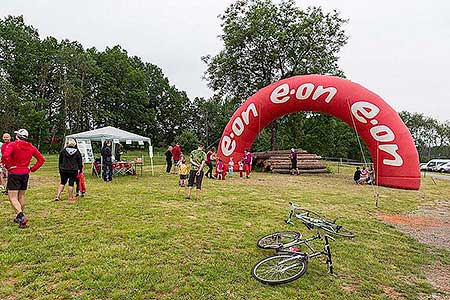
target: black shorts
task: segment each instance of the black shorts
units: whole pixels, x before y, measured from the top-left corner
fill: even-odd
[[[196,175],[197,171],[193,170],[191,170],[189,174],[188,185],[188,187],[192,187],[194,184],[195,181],[196,187],[199,190],[201,190],[201,186],[204,173],[202,170],[198,176]]]
[[[60,171],[60,175],[61,181],[60,180],[61,185],[66,185],[68,181],[69,182],[68,186],[73,187],[77,177],[77,171],[74,172]]]
[[[18,175],[16,174],[10,174],[8,175],[7,188],[10,191],[24,190],[22,191],[27,190],[28,182],[29,178],[29,174]]]
[[[188,176],[186,175],[180,175],[180,179],[183,180],[187,179]]]

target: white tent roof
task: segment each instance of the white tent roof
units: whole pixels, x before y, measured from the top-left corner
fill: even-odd
[[[79,133],[73,134],[66,136],[66,138],[87,139],[93,141],[102,141],[110,139],[117,139],[122,142],[126,142],[128,140],[135,142],[141,141],[151,143],[150,138],[131,133],[111,126],[101,128],[97,129]]]

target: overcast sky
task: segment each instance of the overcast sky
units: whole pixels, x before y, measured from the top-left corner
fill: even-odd
[[[39,30],[40,35],[79,41],[87,48],[94,46],[102,51],[107,46],[121,45],[131,55],[135,55],[162,68],[164,73],[177,88],[186,91],[191,99],[197,96],[209,97],[212,93],[201,78],[206,67],[199,58],[207,54],[216,54],[222,47],[217,36],[221,33],[219,16],[233,0],[168,0],[164,1],[118,0],[0,0],[0,18],[10,15],[23,15],[26,22]],[[438,118],[442,121],[450,120],[450,16],[450,1],[413,1],[317,0],[298,1],[298,5],[305,8],[310,5],[321,6],[327,11],[335,9],[350,22],[344,27],[350,39],[340,54],[340,65],[349,79],[362,85],[379,95],[395,109],[421,113]]]

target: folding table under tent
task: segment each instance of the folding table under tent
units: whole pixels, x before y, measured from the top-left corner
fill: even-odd
[[[117,141],[121,142],[125,142],[127,144],[134,142],[138,142],[140,144],[148,143],[148,148],[151,164],[152,175],[154,175],[153,160],[153,150],[150,137],[145,137],[116,128],[114,127],[109,126],[105,127],[88,131],[69,135],[65,137],[65,143],[70,138],[78,140],[88,140],[96,142],[101,142],[102,146],[106,140],[113,140],[112,147],[112,153],[115,153],[115,146]],[[102,166],[102,160],[101,163]]]

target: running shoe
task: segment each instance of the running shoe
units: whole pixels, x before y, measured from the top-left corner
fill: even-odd
[[[25,228],[27,227],[28,219],[24,214],[18,221],[19,221],[19,228]]]

